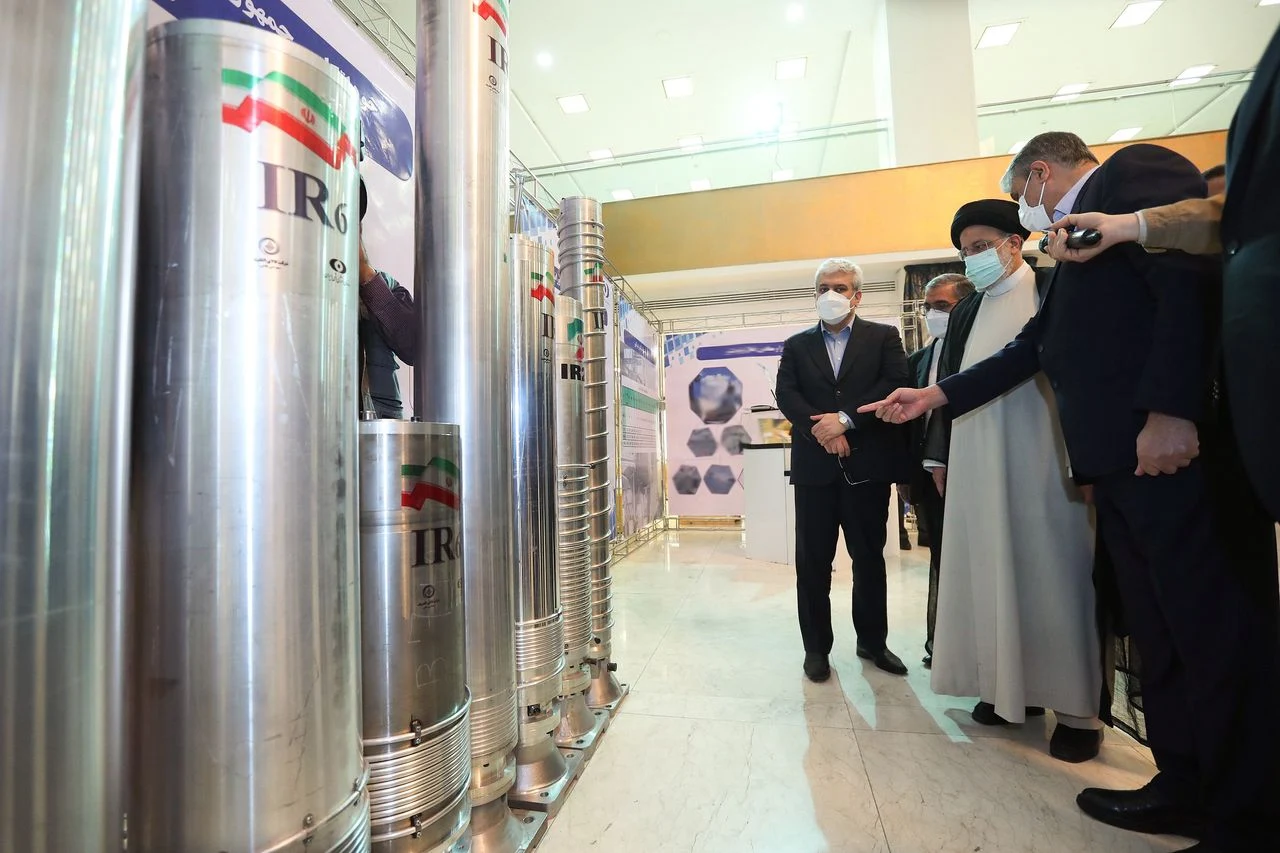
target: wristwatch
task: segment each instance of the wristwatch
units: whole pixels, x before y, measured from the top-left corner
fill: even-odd
[[[847,431],[853,429],[853,423],[851,418],[843,411],[839,411],[837,414],[840,421]]]

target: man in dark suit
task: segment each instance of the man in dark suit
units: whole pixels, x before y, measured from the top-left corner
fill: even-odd
[[[908,380],[906,356],[897,329],[856,318],[855,311],[861,299],[862,271],[850,261],[832,259],[820,265],[815,280],[820,325],[787,339],[780,361],[776,395],[779,408],[792,424],[791,481],[795,488],[797,598],[800,627],[806,653],[804,671],[812,681],[825,681],[829,676],[828,657],[833,644],[830,599],[831,573],[839,532],[843,530],[854,573],[853,620],[857,636],[857,654],[887,672],[903,676],[908,670],[887,647],[887,592],[884,555],[891,484],[908,480],[911,469],[906,430],[857,413],[858,406],[879,399]]]
[[[928,536],[930,551],[930,567],[927,612],[927,632],[923,665],[931,669],[937,613],[939,573],[943,535],[945,477],[946,465],[928,465],[925,449],[925,421],[912,424],[911,441],[916,466],[909,484],[910,498],[916,509],[919,522]],[[975,292],[973,283],[961,273],[945,273],[934,278],[925,285],[923,296],[924,320],[932,341],[908,357],[908,370],[917,388],[926,388],[936,381],[943,344],[949,333],[949,324],[953,309],[964,299]]]
[[[1210,486],[1221,466],[1199,456],[1212,372],[1206,320],[1214,270],[1212,261],[1179,253],[1148,254],[1136,245],[1122,245],[1087,264],[1060,264],[1040,310],[1008,348],[927,390],[903,389],[867,409],[894,423],[948,403],[954,415],[973,410],[1043,369],[1054,388],[1074,477],[1093,490],[1103,540],[1113,562],[1128,625],[1143,662],[1143,695],[1150,742],[1160,773],[1141,791],[1085,790],[1077,801],[1094,818],[1128,829],[1205,838],[1193,851],[1212,853],[1275,849],[1274,799],[1278,734],[1272,720],[1277,680],[1273,606],[1225,549],[1229,542],[1256,556],[1273,534],[1269,525],[1232,523],[1232,537],[1224,535],[1224,507],[1216,506]],[[1033,138],[1012,163],[1002,186],[1023,206],[1023,225],[1039,230],[1079,209],[1119,214],[1205,195],[1204,180],[1188,160],[1157,145],[1136,145],[1120,150],[1101,169],[1077,136],[1052,132]],[[1216,443],[1205,441],[1206,457],[1217,454]]]

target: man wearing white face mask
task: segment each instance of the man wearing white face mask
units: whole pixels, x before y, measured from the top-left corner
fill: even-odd
[[[909,480],[912,466],[907,443],[909,431],[857,413],[857,408],[908,380],[907,361],[897,328],[859,319],[854,312],[861,299],[862,271],[849,261],[834,259],[822,263],[815,277],[819,324],[786,340],[780,361],[776,395],[779,408],[792,423],[791,481],[795,488],[797,606],[805,653],[804,672],[812,681],[825,681],[830,675],[829,658],[833,645],[830,598],[832,566],[839,534],[843,531],[854,571],[853,621],[857,637],[856,654],[891,674],[906,675],[906,668],[887,646],[887,586],[884,556],[891,484]]]
[[[943,517],[946,468],[940,462],[925,460],[925,422],[913,422],[911,446],[921,465],[915,469],[910,486],[910,499],[916,509],[918,520],[929,538],[930,564],[925,655],[922,661],[927,669],[932,666],[938,595],[940,561],[943,538]],[[932,341],[908,357],[908,369],[918,388],[925,388],[937,381],[940,357],[948,330],[951,312],[963,300],[975,291],[972,282],[961,274],[947,273],[936,277],[926,284],[923,294],[924,320]]]
[[[971,716],[982,725],[1017,724],[1052,707],[1058,720],[1049,751],[1060,760],[1079,763],[1096,757],[1101,743],[1101,724],[1097,718],[1103,680],[1092,577],[1094,536],[1087,506],[1070,478],[1053,395],[1046,378],[1040,373],[999,399],[952,421],[945,412],[933,413],[927,432],[926,457],[948,464],[946,516],[947,546],[942,555],[933,687],[940,694],[981,697]],[[1017,204],[992,198],[963,205],[952,222],[951,237],[978,292],[953,310],[937,378],[944,379],[1001,350],[1035,313],[1041,300],[1036,271],[1021,258],[1028,232],[1020,225]]]

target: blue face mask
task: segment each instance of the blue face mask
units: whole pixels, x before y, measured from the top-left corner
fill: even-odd
[[[1006,276],[1005,264],[999,256],[999,247],[1004,245],[1009,239],[1005,240],[980,253],[965,258],[966,275],[978,291],[985,291]]]

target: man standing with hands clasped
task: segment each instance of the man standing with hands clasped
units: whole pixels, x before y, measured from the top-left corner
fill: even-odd
[[[1141,657],[1144,711],[1158,774],[1139,791],[1087,789],[1076,798],[1080,808],[1095,819],[1129,830],[1203,838],[1195,853],[1240,853],[1276,849],[1275,798],[1278,735],[1273,720],[1277,688],[1274,600],[1249,583],[1252,568],[1228,557],[1228,548],[1260,554],[1273,534],[1267,518],[1247,525],[1223,513],[1257,516],[1245,507],[1220,507],[1211,492],[1222,452],[1209,429],[1202,461],[1199,423],[1213,423],[1208,298],[1214,262],[1176,252],[1152,255],[1131,244],[1114,247],[1087,264],[1059,264],[1039,312],[1004,350],[927,389],[902,389],[863,409],[898,424],[946,404],[958,416],[994,399],[1043,369],[1053,389],[1074,477],[1092,489],[1102,538],[1113,563],[1128,626]],[[1118,151],[1099,169],[1084,143],[1072,134],[1048,133],[1032,139],[1011,163],[1002,186],[1020,203],[1023,226],[1040,231],[1080,209],[1118,215],[1205,195],[1205,181],[1189,160],[1156,145],[1134,145]]]
[[[909,480],[912,467],[905,429],[878,421],[874,416],[856,413],[859,406],[881,398],[908,380],[907,359],[897,329],[857,318],[855,311],[861,300],[862,270],[847,260],[831,259],[820,265],[815,278],[819,324],[786,340],[781,357],[776,394],[779,407],[792,424],[791,480],[795,492],[797,597],[800,627],[805,650],[804,674],[814,681],[824,681],[830,676],[829,657],[833,644],[830,598],[831,574],[839,533],[843,530],[854,571],[853,617],[858,655],[894,675],[906,675],[907,669],[887,647],[887,594],[884,556],[891,484]]]

